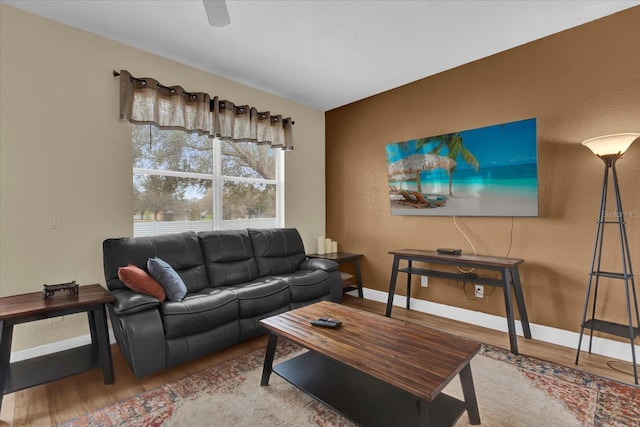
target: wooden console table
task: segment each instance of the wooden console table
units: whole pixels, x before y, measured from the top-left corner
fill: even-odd
[[[0,407],[1,409],[3,395],[101,367],[105,384],[112,384],[114,380],[112,361],[107,325],[105,304],[113,301],[113,297],[99,284],[79,286],[79,293],[76,297],[65,293],[56,294],[44,300],[42,291],[0,298],[0,391]],[[18,362],[10,363],[11,348],[14,325],[73,313],[87,312],[91,338],[91,344]]]
[[[319,258],[331,260],[336,262],[340,264],[351,262],[354,264],[355,269],[356,287],[350,287],[345,289],[345,291],[358,290],[359,298],[363,298],[363,289],[360,266],[359,263],[359,259],[363,254],[340,252],[335,253],[317,254],[307,254],[306,256],[309,258]]]
[[[511,352],[518,355],[517,339],[512,298],[512,290],[517,304],[520,320],[525,338],[530,339],[531,335],[518,268],[524,261],[523,259],[473,255],[460,255],[440,254],[435,251],[408,249],[404,249],[388,252],[394,257],[391,275],[386,312],[387,317],[391,316],[398,272],[407,273],[407,309],[410,309],[411,275],[413,274],[499,287],[503,288]],[[465,269],[479,269],[495,271],[500,273],[500,278],[483,277],[475,273],[462,273],[413,267],[412,261],[441,265],[456,266]],[[398,268],[401,260],[407,261],[407,268]]]

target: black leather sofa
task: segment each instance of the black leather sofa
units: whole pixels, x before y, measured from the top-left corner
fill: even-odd
[[[303,243],[297,229],[256,229],[203,232],[188,232],[147,237],[107,239],[103,243],[104,272],[107,286],[115,300],[107,306],[116,341],[136,376],[142,377],[250,339],[267,332],[259,324],[259,319],[322,300],[340,302],[342,298],[342,285],[337,263],[327,260],[306,258]],[[130,290],[118,277],[118,268],[132,264],[146,270],[147,260],[152,257],[161,258],[173,267],[187,287],[187,295],[182,301],[161,301],[155,297]]]

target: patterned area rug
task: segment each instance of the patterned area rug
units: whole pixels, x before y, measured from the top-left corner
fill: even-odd
[[[273,374],[268,387],[259,386],[264,354],[264,350],[257,350],[240,357],[211,367],[192,375],[65,422],[60,426],[258,426],[292,426],[349,427],[354,425],[334,411]],[[471,362],[482,425],[494,427],[559,426],[640,426],[640,388],[610,380],[574,369],[522,355],[516,356],[500,348],[484,345],[479,353]],[[287,341],[279,340],[276,363],[299,354],[303,349]],[[460,384],[456,377],[443,391],[462,400]],[[465,412],[455,426],[469,426],[468,418]]]

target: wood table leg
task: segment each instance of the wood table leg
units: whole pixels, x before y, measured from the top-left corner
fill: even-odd
[[[92,344],[98,347],[100,363],[103,372],[104,384],[114,384],[114,375],[112,359],[108,331],[105,306],[101,304],[100,308],[88,312],[90,326],[92,330],[91,334],[92,338]]]
[[[407,275],[406,299],[406,310],[410,310],[411,289],[411,276],[412,276],[410,272],[408,272]],[[408,260],[408,271],[411,271],[412,264],[412,260]]]
[[[363,299],[363,288],[361,272],[360,266],[358,257],[356,258],[354,262],[356,277],[356,285],[358,289],[358,294],[359,298]]]
[[[3,397],[4,395],[6,382],[9,374],[11,346],[12,342],[13,329],[13,325],[5,324],[5,321],[0,321],[0,409],[1,411]]]
[[[470,364],[467,364],[459,373],[464,398],[467,410],[469,421],[471,425],[477,425],[481,424],[473,380],[471,370]]]
[[[513,286],[521,323],[523,330],[524,337],[528,339],[532,337],[525,303],[518,269],[516,268],[511,269],[512,281]]]
[[[262,377],[260,386],[268,386],[270,376],[272,372],[273,363],[275,352],[278,336],[271,332],[269,334],[267,346],[265,354]]]
[[[398,256],[394,256],[393,264],[388,294],[388,298],[386,310],[386,317],[390,317],[393,305],[393,301],[395,292],[397,277],[399,263],[400,259]]]
[[[518,354],[517,340],[517,336],[516,332],[511,289],[510,273],[509,269],[505,268],[502,273],[503,277],[503,285],[505,305],[507,322],[508,326],[508,330],[510,345],[510,349],[513,354]]]

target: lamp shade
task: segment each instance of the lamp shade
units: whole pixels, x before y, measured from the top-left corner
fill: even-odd
[[[598,156],[603,156],[621,154],[625,152],[629,147],[640,135],[639,133],[621,133],[591,138],[581,143],[591,150],[595,154]]]

